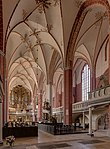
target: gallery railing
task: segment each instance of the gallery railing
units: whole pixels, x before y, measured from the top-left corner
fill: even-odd
[[[83,101],[72,104],[72,113],[75,113],[84,111],[88,111],[89,107],[92,107],[105,104],[109,104],[110,102],[110,85],[107,85],[107,86],[100,88],[92,92],[89,92],[88,94],[88,98],[90,98],[86,101]],[[57,113],[56,114],[63,112],[63,106],[57,108],[53,108],[53,114]]]
[[[56,114],[64,112],[63,111],[63,106],[60,107],[51,109],[53,110],[52,111],[53,115]]]
[[[103,87],[92,92],[89,92],[88,95],[89,99],[86,101],[78,102],[73,104],[72,107],[73,113],[80,112],[86,110],[88,110],[89,107],[92,107],[105,104],[109,104],[110,102],[110,85]]]

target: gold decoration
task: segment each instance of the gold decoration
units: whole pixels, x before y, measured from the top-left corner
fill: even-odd
[[[27,104],[28,106],[31,102],[30,91],[26,90],[22,85],[17,85],[19,86],[14,87],[10,94],[10,100],[9,104],[10,102],[10,107],[15,108],[20,110],[18,111],[22,111],[22,110],[27,108]]]

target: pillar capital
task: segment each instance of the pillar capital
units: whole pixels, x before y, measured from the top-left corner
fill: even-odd
[[[64,70],[72,70],[72,67],[68,67],[70,66],[66,67],[65,66]]]
[[[53,82],[52,81],[48,81],[47,84],[48,85],[53,85]]]
[[[67,58],[65,62],[65,64],[64,68],[71,68],[72,70],[73,62],[73,58],[71,54],[72,53],[68,53]]]

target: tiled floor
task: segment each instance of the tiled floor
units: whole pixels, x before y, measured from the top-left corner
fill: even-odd
[[[91,137],[86,134],[78,134],[64,135],[60,135],[54,136],[50,134],[40,131],[38,137],[32,138],[22,138],[16,139],[15,144],[13,147],[8,147],[10,146],[6,145],[5,139],[3,146],[0,146],[0,149],[6,149],[10,148],[17,149],[110,149],[110,138],[106,136],[103,132],[95,132],[95,136],[93,137]]]

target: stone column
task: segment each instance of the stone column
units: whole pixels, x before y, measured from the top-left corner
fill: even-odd
[[[3,143],[2,138],[2,131],[3,117],[4,115],[2,113],[2,107],[3,109],[2,105],[3,105],[2,101],[3,95],[4,93],[2,89],[3,89],[3,84],[1,87],[1,83],[3,83],[1,80],[1,75],[3,79],[4,77],[5,79],[5,73],[6,65],[5,67],[4,63],[6,60],[5,58],[4,60],[5,53],[3,51],[3,10],[2,5],[3,7],[2,2],[2,0],[0,0],[0,112],[1,110],[0,115],[0,143]]]
[[[2,100],[0,98],[0,144],[3,144],[2,135],[2,130],[3,120],[2,115],[3,117],[2,112]]]
[[[7,79],[5,79],[5,90],[4,88],[5,92],[4,105],[4,122],[5,124],[8,120],[9,114],[9,97],[10,97],[8,93],[9,89],[7,87]]]
[[[51,116],[52,114],[52,83],[50,82],[47,86],[47,93],[48,91],[47,95],[48,103],[49,101],[51,107],[50,114]]]
[[[35,101],[33,101],[32,107],[33,106],[33,121],[35,121]],[[34,99],[33,99],[34,100]]]
[[[109,39],[109,54],[108,52],[109,55],[108,66],[109,70],[108,68],[109,74],[108,78],[109,82],[110,85],[110,24],[108,29]],[[109,23],[110,23],[110,22],[109,21]]]
[[[38,96],[38,121],[42,121],[42,93],[41,90]]]
[[[3,112],[2,114],[3,108],[2,110],[3,106],[2,108],[3,105],[2,104],[3,94],[4,96],[3,83],[0,75],[0,144],[3,144],[2,136],[2,132],[3,120]]]
[[[62,124],[62,112],[60,112],[60,121]]]
[[[71,125],[72,123],[72,69],[68,69],[70,68],[64,70],[64,124]]]
[[[107,136],[109,136],[110,138],[110,103],[108,106],[108,127]]]
[[[92,70],[91,83],[91,91],[94,91],[96,88],[96,70],[94,65],[92,68]]]
[[[83,111],[83,130],[85,130],[85,113]]]
[[[110,21],[109,24],[108,32],[109,36],[109,58],[108,62],[109,70],[109,77],[108,75],[109,85],[110,83]],[[109,121],[107,134],[110,138],[110,103],[108,106],[108,117]]]
[[[92,133],[92,109],[93,108],[89,107],[89,135],[93,134]]]
[[[59,107],[63,106],[62,105],[62,93],[59,93]]]

